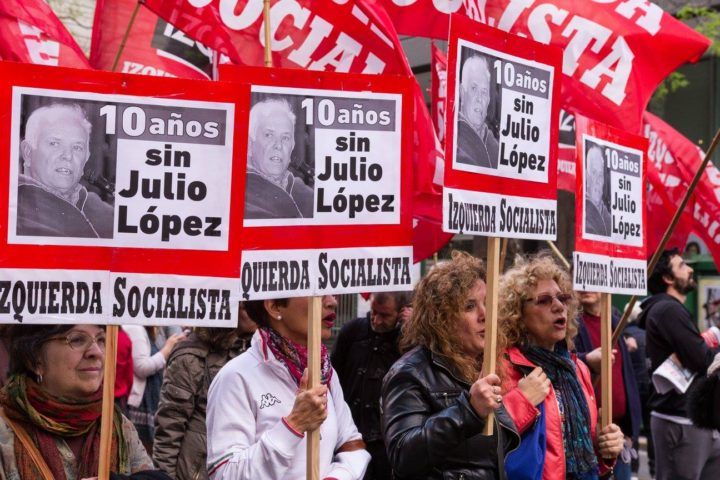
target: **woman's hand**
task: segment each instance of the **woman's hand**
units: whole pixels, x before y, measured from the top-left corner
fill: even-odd
[[[327,396],[328,391],[327,386],[321,385],[308,389],[307,387],[308,379],[307,368],[302,376],[297,396],[290,414],[285,419],[293,428],[301,432],[313,431],[320,427],[327,416],[327,405],[328,401]]]
[[[179,333],[173,335],[168,338],[160,351],[162,353],[166,360],[168,359],[172,350],[177,343],[186,339],[187,335],[183,332]]]
[[[479,416],[485,418],[502,404],[501,390],[500,386],[501,382],[498,376],[494,374],[489,375],[478,379],[470,388],[470,402],[473,407]]]
[[[611,460],[617,458],[624,446],[624,435],[618,426],[612,423],[598,431],[598,435],[597,440],[599,452],[602,457]]]
[[[518,386],[519,390],[532,405],[536,406],[543,402],[549,393],[551,383],[547,376],[540,367],[536,367],[532,372],[519,381]]]

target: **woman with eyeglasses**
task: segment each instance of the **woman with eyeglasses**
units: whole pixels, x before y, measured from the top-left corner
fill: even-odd
[[[384,440],[395,479],[449,479],[486,480],[501,479],[504,453],[516,448],[520,440],[512,421],[502,406],[501,375],[492,374],[485,376],[481,374],[485,343],[485,317],[486,273],[481,261],[464,252],[453,252],[452,260],[438,264],[420,281],[414,294],[412,315],[403,326],[401,348],[407,351],[393,366],[384,378],[381,397]],[[495,413],[494,434],[486,437],[483,431],[490,413]],[[504,344],[504,337],[497,339],[501,349]]]
[[[28,480],[75,480],[97,478],[98,472],[102,402],[102,386],[104,369],[106,336],[104,328],[96,325],[27,325],[11,327],[9,332],[11,360],[10,378],[0,393],[0,478]],[[153,470],[153,464],[141,443],[131,422],[116,409],[114,413],[110,464],[111,478],[160,479],[170,479],[165,474]]]
[[[362,479],[370,459],[344,398],[340,382],[323,344],[321,351],[320,385],[309,388],[307,374],[308,352],[307,346],[309,297],[298,297],[244,302],[247,315],[259,326],[247,351],[230,361],[215,376],[208,391],[207,410],[207,447],[208,475],[215,480],[294,480],[306,478],[307,433],[319,430],[319,462],[320,478],[326,480],[357,480]],[[336,317],[337,301],[331,294],[322,297],[321,338],[328,340]]]
[[[566,479],[573,480],[586,480],[601,478],[610,474],[615,461],[623,446],[623,436],[618,426],[611,424],[601,430],[597,425],[598,412],[588,368],[577,357],[573,350],[572,340],[577,334],[576,316],[578,303],[572,292],[571,279],[566,271],[548,255],[538,255],[527,259],[521,259],[501,277],[499,289],[499,323],[509,345],[506,354],[508,377],[505,383],[505,406],[521,434],[530,434],[530,430],[544,424],[546,440],[542,460],[523,458],[526,467],[532,467],[542,474],[542,480]],[[538,422],[542,406],[544,421]],[[528,466],[534,460],[539,464]]]

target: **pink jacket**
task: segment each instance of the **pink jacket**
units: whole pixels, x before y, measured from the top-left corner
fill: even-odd
[[[539,410],[526,399],[517,386],[522,377],[536,367],[520,351],[517,347],[511,347],[506,354],[509,358],[505,365],[508,374],[503,387],[507,393],[502,401],[521,435],[534,424],[535,420],[540,414]],[[551,385],[550,392],[544,401],[547,441],[542,480],[564,480],[566,471],[561,419],[555,392]],[[591,433],[599,463],[599,472],[601,476],[609,473],[614,462],[608,463],[599,456],[596,442],[597,406],[589,370],[585,364],[577,359],[576,355],[572,353],[572,359],[576,366],[576,370],[589,407],[591,426]]]

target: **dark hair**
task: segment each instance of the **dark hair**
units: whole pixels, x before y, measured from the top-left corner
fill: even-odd
[[[372,300],[377,302],[379,304],[384,304],[390,300],[395,302],[395,309],[398,313],[403,308],[411,305],[411,292],[407,291],[402,291],[400,292],[380,292],[372,294]]]
[[[14,325],[9,327],[7,331],[8,338],[10,339],[10,374],[23,374],[35,379],[36,374],[34,370],[37,366],[40,358],[42,345],[49,339],[62,334],[72,329],[76,325],[70,324],[65,324],[61,325]]]
[[[670,278],[674,278],[671,265],[671,259],[675,256],[679,256],[680,254],[678,248],[671,248],[673,249],[664,250],[659,259],[655,267],[648,278],[648,289],[652,295],[666,292],[668,287],[664,279],[665,276],[669,276]]]
[[[260,327],[268,327],[270,317],[264,305],[265,300],[244,301],[244,306],[249,318],[253,321]],[[272,301],[278,305],[286,308],[290,300],[288,298],[273,299]]]

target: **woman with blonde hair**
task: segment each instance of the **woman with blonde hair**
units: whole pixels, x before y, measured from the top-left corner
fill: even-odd
[[[482,377],[481,372],[485,342],[485,270],[480,260],[462,252],[454,252],[451,260],[435,266],[419,284],[414,296],[412,317],[403,325],[402,349],[408,350],[394,365],[385,377],[382,390],[383,434],[389,458],[396,479],[416,478],[433,479],[459,478],[472,479],[500,479],[503,454],[518,445],[519,437],[512,422],[502,406],[501,378],[494,374]],[[485,437],[482,433],[489,413],[495,413],[494,435]],[[498,338],[501,348],[505,339]]]
[[[534,467],[543,480],[560,479],[595,479],[611,472],[615,459],[623,448],[623,434],[614,423],[602,429],[597,429],[597,408],[588,367],[576,357],[572,340],[577,334],[576,318],[578,302],[573,293],[570,275],[549,256],[542,254],[520,260],[502,276],[499,288],[499,315],[500,329],[508,341],[505,388],[505,405],[519,431],[524,434],[539,425],[544,425],[545,440],[541,458],[530,459],[526,457],[519,460],[525,468]],[[538,422],[542,410],[544,418]]]

